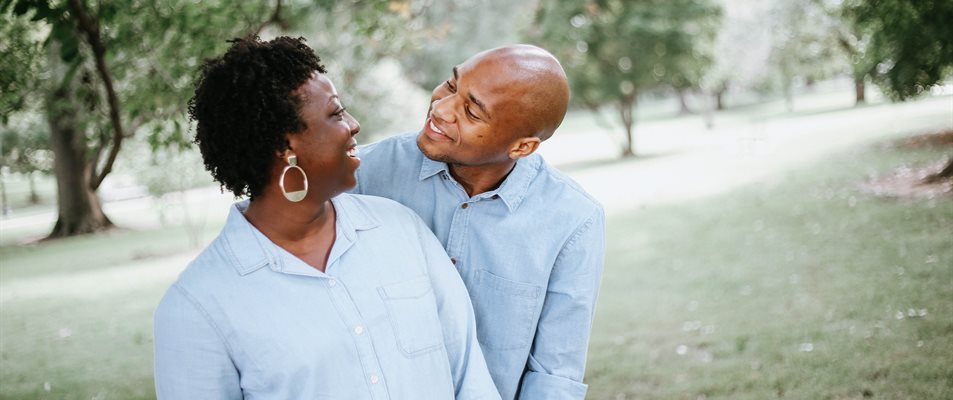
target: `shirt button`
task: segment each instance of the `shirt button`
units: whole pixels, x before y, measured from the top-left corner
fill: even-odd
[[[462,209],[467,209],[468,207],[468,203],[463,203],[461,206]]]
[[[453,262],[451,263],[455,265],[457,262],[456,258],[452,257],[451,256],[450,261]]]
[[[494,194],[491,198],[492,199],[499,199],[500,196],[498,194]]]
[[[376,384],[379,383],[380,380],[378,375],[374,374],[372,376],[371,374],[370,380],[372,384]]]
[[[334,279],[330,279],[328,282],[328,284],[330,287],[334,287],[337,283],[338,282]]]
[[[361,335],[364,333],[364,327],[359,325],[354,328],[354,330],[355,334],[360,336]]]

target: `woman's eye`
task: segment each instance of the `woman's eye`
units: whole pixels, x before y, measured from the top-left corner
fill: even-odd
[[[344,107],[342,107],[334,112],[332,115],[339,118],[343,118],[344,113],[346,112],[346,108]]]

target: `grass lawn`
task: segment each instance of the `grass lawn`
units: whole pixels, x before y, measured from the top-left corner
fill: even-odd
[[[870,174],[885,173],[900,165],[917,165],[937,160],[950,150],[937,148],[899,149],[878,144],[822,161],[811,168],[773,177],[772,181],[712,198],[643,209],[609,220],[607,262],[591,346],[587,379],[591,399],[757,399],[780,398],[811,399],[941,399],[953,396],[953,199],[894,200],[871,197],[855,189]],[[26,247],[0,247],[0,399],[153,399],[151,314],[159,298],[189,256],[149,258],[174,251],[185,242],[179,229],[153,232],[123,232]]]
[[[810,168],[775,177],[769,183],[754,185],[719,197],[645,209],[608,221],[608,256],[591,345],[587,381],[592,399],[863,399],[953,399],[953,199],[898,200],[871,197],[856,189],[870,174],[882,174],[902,165],[919,165],[940,160],[950,152],[950,148],[897,149],[880,144],[822,161]]]

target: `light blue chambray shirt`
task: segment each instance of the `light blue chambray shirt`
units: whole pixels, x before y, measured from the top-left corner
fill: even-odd
[[[476,340],[475,321],[464,286],[437,240],[412,211],[388,199],[346,194],[331,199],[336,211],[336,236],[324,274],[271,242],[241,215],[248,201],[235,204],[220,235],[190,264],[164,296],[155,313],[155,381],[159,399],[410,399],[499,399]]]
[[[504,399],[583,399],[587,389],[583,381],[588,342],[604,257],[604,213],[602,207],[569,178],[552,168],[537,154],[521,159],[498,189],[469,197],[463,187],[450,175],[446,164],[425,158],[416,145],[416,134],[395,137],[362,147],[356,192],[387,197],[412,208],[434,232],[454,262],[469,291],[476,316],[478,336],[494,381]]]

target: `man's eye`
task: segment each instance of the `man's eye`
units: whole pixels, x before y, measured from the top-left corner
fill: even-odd
[[[480,118],[474,114],[469,106],[470,105],[465,105],[465,110],[469,117],[476,120],[480,120]]]
[[[455,93],[456,91],[456,87],[451,83],[452,82],[448,80],[445,82],[449,91]]]

